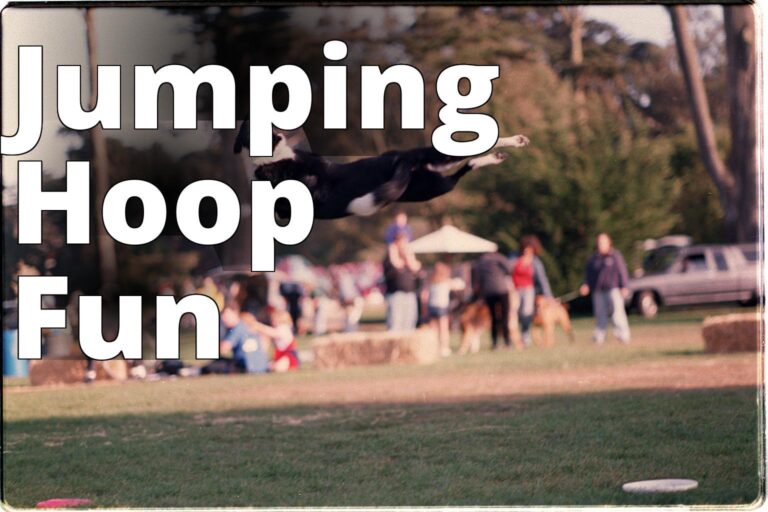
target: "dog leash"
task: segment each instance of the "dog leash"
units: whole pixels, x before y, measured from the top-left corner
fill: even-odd
[[[578,289],[573,291],[565,294],[556,298],[555,300],[561,303],[566,303],[571,301],[579,297],[580,293]]]

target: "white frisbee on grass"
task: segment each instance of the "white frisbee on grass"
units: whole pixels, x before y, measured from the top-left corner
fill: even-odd
[[[665,479],[657,479],[629,482],[622,485],[622,489],[626,492],[637,493],[655,493],[682,492],[694,489],[698,487],[697,480],[676,478],[667,478]]]

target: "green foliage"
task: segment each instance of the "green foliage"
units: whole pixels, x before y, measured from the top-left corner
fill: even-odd
[[[389,150],[429,145],[441,103],[435,92],[435,81],[441,69],[456,63],[499,65],[500,73],[491,102],[476,110],[493,114],[502,135],[525,133],[533,142],[528,149],[511,151],[507,163],[470,174],[451,194],[426,203],[405,206],[419,236],[447,221],[498,241],[507,251],[515,249],[520,235],[533,232],[541,238],[547,253],[543,256],[557,293],[569,291],[578,284],[596,232],[606,230],[629,259],[637,241],[675,232],[692,235],[697,241],[721,240],[722,215],[715,191],[700,162],[689,126],[688,109],[673,47],[625,40],[612,26],[592,20],[585,22],[583,63],[577,67],[570,62],[568,28],[554,7],[457,7],[435,6],[419,10],[413,25],[393,27],[390,41],[371,36],[367,27],[347,29],[342,25],[313,32],[295,21],[304,15],[297,9],[179,9],[172,12],[189,17],[192,30],[216,61],[234,70],[239,83],[246,84],[248,65],[298,63],[318,85],[315,106],[321,105],[322,43],[333,36],[348,41],[349,102],[350,130],[322,131],[320,110],[314,109],[305,128],[312,150],[329,155],[369,155]],[[220,177],[240,190],[243,172],[221,153],[231,147],[231,133],[224,130],[220,146],[174,161],[158,147],[138,150],[111,143],[112,181],[149,176],[172,195],[180,184],[204,177]],[[400,96],[393,86],[386,94],[385,130],[359,130],[360,64],[387,66],[405,62],[418,66],[426,80],[425,131],[400,130]],[[310,238],[297,247],[278,248],[283,253],[299,252],[319,264],[383,256],[382,230],[389,221],[394,207],[375,216],[317,223]],[[715,62],[706,76],[710,95],[716,100],[723,85],[723,68]],[[246,112],[247,87],[239,87],[238,112]],[[203,88],[201,115],[209,113],[208,89]],[[247,244],[236,251],[247,253]]]
[[[667,234],[679,218],[672,208],[680,189],[672,177],[668,164],[669,145],[640,133],[632,136],[613,120],[597,98],[590,98],[589,120],[583,126],[567,124],[569,102],[560,103],[552,96],[546,110],[550,118],[544,128],[530,132],[531,146],[527,150],[513,152],[503,165],[474,175],[466,184],[466,189],[483,197],[488,205],[480,210],[466,211],[470,226],[479,234],[497,241],[507,249],[516,249],[519,238],[525,234],[537,234],[545,247],[544,260],[556,293],[564,293],[577,287],[583,278],[584,263],[591,252],[595,234],[604,231],[610,233],[616,246],[628,256],[637,240]]]
[[[673,207],[679,214],[679,220],[672,230],[690,235],[696,242],[707,243],[715,243],[724,240],[724,227],[722,223],[723,214],[717,191],[712,181],[707,174],[699,155],[694,134],[690,130],[677,136],[673,140],[673,150],[670,156],[670,166],[674,177],[683,192],[678,197]]]
[[[546,249],[543,258],[556,293],[571,291],[582,281],[584,261],[591,252],[595,234],[606,230],[630,262],[638,241],[675,232],[690,234],[697,240],[717,241],[723,218],[712,183],[705,174],[690,133],[683,131],[690,121],[673,47],[661,48],[650,43],[629,43],[609,25],[588,20],[584,40],[584,63],[576,70],[569,61],[568,30],[554,8],[462,10],[460,16],[451,16],[447,10],[427,10],[411,30],[413,61],[430,68],[430,63],[447,54],[455,61],[499,64],[502,71],[487,109],[498,121],[501,134],[524,133],[533,141],[528,149],[512,152],[506,163],[471,174],[444,206],[453,209],[463,226],[496,241],[506,250],[515,250],[521,234],[537,233]],[[455,38],[469,44],[454,44],[427,35],[449,30]],[[714,69],[707,81],[717,84],[723,74]],[[574,76],[582,91],[581,95],[574,90]]]

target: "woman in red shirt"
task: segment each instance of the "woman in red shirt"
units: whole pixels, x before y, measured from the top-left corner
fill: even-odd
[[[541,245],[537,237],[531,235],[522,237],[520,244],[520,253],[512,262],[512,281],[520,299],[518,314],[522,339],[525,346],[530,346],[532,341],[531,334],[531,326],[535,312],[535,299],[538,286],[539,293],[548,297],[553,296],[542,263],[538,256],[541,252]]]

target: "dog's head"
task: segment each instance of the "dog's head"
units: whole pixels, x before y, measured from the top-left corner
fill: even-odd
[[[272,157],[255,157],[251,159],[253,164],[260,166],[277,161],[295,158],[295,153],[288,143],[284,134],[272,131]],[[234,153],[238,154],[242,152],[243,148],[249,148],[250,140],[250,130],[249,119],[244,120],[236,137],[233,149]]]
[[[250,124],[248,119],[246,119],[242,122],[234,143],[233,152],[237,154],[241,153],[243,148],[250,148]],[[272,152],[274,154],[278,146],[281,142],[285,142],[285,136],[273,131],[272,136]]]

